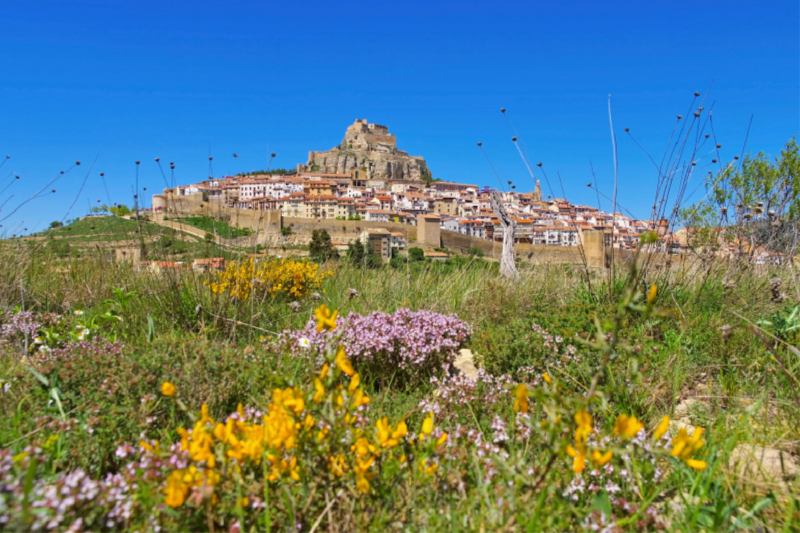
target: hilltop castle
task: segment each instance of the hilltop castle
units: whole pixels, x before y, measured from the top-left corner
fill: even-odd
[[[329,151],[321,152],[309,151],[309,159],[303,170],[307,171],[334,174],[348,174],[355,169],[360,169],[366,172],[367,180],[419,180],[431,174],[423,157],[409,156],[407,152],[397,149],[396,137],[388,131],[388,127],[370,123],[365,119],[357,119],[346,131],[344,139],[340,145]]]

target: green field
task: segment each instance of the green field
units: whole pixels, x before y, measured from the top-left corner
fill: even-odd
[[[782,453],[787,475],[797,464],[793,453],[799,440],[795,303],[774,301],[769,281],[778,275],[789,288],[795,283],[789,270],[756,271],[744,265],[696,263],[692,272],[644,270],[587,273],[579,266],[522,266],[520,282],[503,281],[494,265],[477,258],[440,263],[403,263],[363,270],[336,259],[320,267],[326,274],[317,289],[314,264],[268,262],[256,273],[241,270],[240,282],[248,285],[237,300],[223,285],[212,291],[207,274],[138,272],[88,248],[81,257],[52,258],[47,247],[31,251],[4,246],[0,295],[5,306],[2,380],[6,385],[0,431],[6,480],[21,480],[2,500],[11,524],[18,530],[61,515],[60,530],[80,520],[92,530],[111,520],[114,529],[223,530],[238,522],[248,531],[309,530],[317,521],[325,531],[516,531],[556,531],[615,526],[619,531],[795,530],[798,525],[797,477],[740,466],[749,453]],[[100,488],[92,504],[67,502],[65,512],[37,495],[84,471],[87,483],[118,475]],[[318,344],[313,315],[322,303],[340,314],[333,322],[355,328],[339,340]],[[477,383],[452,378],[440,367],[461,348],[470,348],[482,373]],[[376,311],[391,314],[404,308],[429,313],[398,330],[368,315]],[[652,440],[665,415],[673,420],[666,438]],[[469,337],[445,342],[459,324],[472,328]],[[241,403],[246,422],[223,424]],[[127,518],[113,519],[116,500],[128,506]],[[403,351],[420,357],[405,368],[396,357]],[[203,403],[215,422],[197,425]],[[106,232],[131,224],[108,219]],[[295,343],[303,334],[311,338],[311,349]],[[21,315],[20,283],[24,287],[26,315]],[[320,364],[327,356],[331,370],[320,376]],[[79,221],[78,234],[86,235],[86,221]],[[341,342],[349,353],[336,357]],[[359,379],[347,376],[351,364]]]

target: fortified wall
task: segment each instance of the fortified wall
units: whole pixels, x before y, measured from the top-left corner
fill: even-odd
[[[163,223],[164,216],[172,217],[204,215],[223,220],[234,227],[251,229],[256,233],[252,236],[240,238],[230,244],[251,245],[257,241],[266,244],[279,243],[282,227],[290,228],[295,240],[306,242],[314,229],[325,229],[333,239],[348,243],[367,229],[380,228],[404,234],[408,247],[418,246],[428,249],[443,247],[466,256],[472,247],[482,249],[486,258],[500,259],[503,243],[468,236],[436,227],[437,232],[418,233],[420,227],[396,223],[359,221],[282,217],[281,212],[276,210],[250,210],[230,208],[200,194],[177,196],[170,190],[165,190],[158,200],[161,210],[155,214],[156,220]],[[582,247],[570,247],[535,245],[520,243],[515,245],[515,255],[519,260],[536,264],[583,264]],[[629,251],[605,248],[601,232],[587,232],[585,253],[588,267],[602,268],[610,265],[612,257],[615,264],[629,263],[635,255]],[[650,255],[650,262],[682,268],[686,261],[685,256],[668,256],[660,255]]]

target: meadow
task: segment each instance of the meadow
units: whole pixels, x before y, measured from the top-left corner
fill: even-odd
[[[335,259],[321,264],[274,257],[254,264],[233,254],[224,273],[173,270],[159,274],[114,261],[101,247],[85,246],[80,253],[59,254],[45,241],[7,240],[0,249],[0,343],[3,416],[0,420],[0,519],[5,530],[82,531],[795,531],[800,525],[797,470],[800,354],[797,280],[792,266],[771,267],[705,258],[665,269],[642,254],[610,271],[571,266],[521,265],[518,283],[501,279],[496,265],[480,258],[363,268]],[[451,365],[461,349],[470,349],[480,370],[475,380]],[[169,256],[155,234],[148,247],[151,258]]]

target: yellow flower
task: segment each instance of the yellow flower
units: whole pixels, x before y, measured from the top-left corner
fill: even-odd
[[[448,435],[447,433],[442,433],[442,434],[437,440],[436,445],[437,447],[441,446],[447,441]]]
[[[350,383],[348,387],[348,392],[352,395],[355,390],[359,387],[360,383],[360,375],[356,372],[352,377]]]
[[[524,383],[519,383],[515,389],[515,394],[516,398],[513,404],[513,408],[515,412],[528,413],[529,406],[528,401],[528,392],[527,387]]]
[[[616,421],[613,430],[614,435],[621,437],[624,439],[631,439],[643,428],[643,424],[638,421],[636,417],[630,417],[624,414],[621,414]]]
[[[363,477],[359,477],[356,483],[356,487],[359,492],[363,494],[368,494],[370,490],[370,485],[368,480]]]
[[[421,458],[419,462],[419,471],[424,473],[425,475],[429,476],[434,474],[438,468],[438,466],[436,463],[432,463],[428,466],[427,459]]]
[[[373,454],[378,450],[365,438],[361,436],[351,447],[351,451],[353,451],[359,458],[363,458],[371,454]]]
[[[660,440],[667,432],[669,428],[670,423],[670,419],[668,416],[664,416],[661,421],[656,428],[653,434],[653,439],[656,441]]]
[[[575,437],[576,442],[585,443],[589,434],[593,432],[592,423],[592,417],[587,411],[582,409],[576,412],[574,419],[578,427],[576,428]]]
[[[547,384],[552,385],[552,379],[547,373],[543,373],[542,377]]]
[[[355,372],[344,350],[340,348],[337,353],[336,358],[336,364],[339,369],[344,373],[349,376],[354,376]]]
[[[577,443],[577,449],[571,445],[567,445],[566,449],[566,453],[571,457],[573,457],[573,463],[572,468],[575,473],[581,473],[585,469],[586,459],[586,451],[582,443]]]
[[[648,304],[652,303],[655,299],[657,295],[657,288],[656,284],[652,284],[648,292],[647,298],[647,302]]]
[[[434,416],[432,411],[427,418],[423,422],[420,435],[419,436],[419,440],[424,440],[425,437],[430,435],[433,430],[434,420]]]
[[[171,397],[175,395],[176,390],[175,385],[167,381],[164,381],[161,386],[161,391],[164,396]]]
[[[370,401],[370,397],[363,393],[363,390],[359,389],[354,392],[352,404],[354,410],[363,405],[367,405]]]
[[[318,321],[317,329],[318,333],[324,330],[333,330],[337,327],[336,319],[338,315],[338,311],[331,312],[323,303],[322,305],[315,309],[315,315]]]
[[[613,455],[612,451],[608,450],[604,454],[597,450],[593,450],[590,456],[590,460],[595,467],[601,467],[608,463],[611,459]]]
[[[321,370],[320,375],[320,379],[324,379],[328,376],[329,372],[329,366],[328,364],[324,364]]]
[[[188,488],[182,480],[183,476],[180,471],[174,471],[168,476],[166,486],[163,491],[166,496],[165,502],[169,507],[176,508],[183,505]]]
[[[177,432],[181,438],[181,451],[187,451],[189,446],[189,440],[190,436],[187,430],[181,427],[178,427]]]
[[[707,463],[705,461],[689,458],[684,461],[687,465],[696,470],[702,470],[707,467]]]
[[[698,460],[691,457],[704,446],[705,441],[701,440],[704,430],[700,427],[694,429],[693,435],[689,436],[685,428],[681,428],[677,436],[672,439],[672,448],[670,456],[679,458],[692,468],[697,469],[704,469],[708,464],[704,461]]]
[[[19,462],[23,460],[29,456],[29,452],[25,451],[23,451],[13,456],[12,459],[13,462]]]
[[[325,396],[325,390],[323,385],[319,378],[314,378],[313,383],[314,383],[315,393],[313,397],[313,402],[320,402]]]
[[[344,455],[340,454],[338,455],[329,457],[329,464],[328,466],[331,473],[336,477],[340,477],[344,475],[347,469],[347,464]]]

